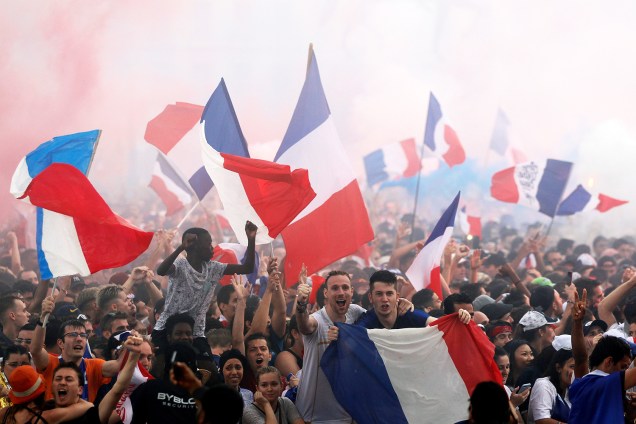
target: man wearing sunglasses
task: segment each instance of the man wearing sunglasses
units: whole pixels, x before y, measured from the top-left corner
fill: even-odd
[[[83,357],[87,342],[88,336],[85,325],[82,321],[74,319],[65,322],[60,326],[57,343],[61,353],[60,355],[49,354],[44,348],[46,329],[41,321],[38,321],[30,349],[36,369],[42,376],[47,386],[46,398],[50,400],[53,396],[50,389],[53,377],[53,372],[60,363],[72,362],[78,366],[84,375],[84,389],[82,393],[82,398],[90,402],[94,401],[100,386],[108,381],[108,378],[113,376],[119,371],[120,365],[117,360],[107,361]],[[54,297],[47,297],[42,304],[42,318],[51,313],[54,307]],[[129,345],[126,349],[140,353],[141,345]]]

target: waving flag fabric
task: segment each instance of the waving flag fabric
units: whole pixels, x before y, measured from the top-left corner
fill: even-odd
[[[411,138],[397,143],[390,144],[372,152],[363,158],[365,167],[367,182],[368,186],[373,186],[384,181],[392,179],[408,178],[417,175],[421,167],[419,156],[416,146],[415,139]]]
[[[583,186],[579,184],[560,204],[556,215],[572,215],[576,213],[591,210],[596,210],[600,212],[606,212],[615,207],[628,203],[627,201],[619,200],[600,193],[598,195],[594,196],[586,190]]]
[[[430,93],[429,106],[425,132],[424,139],[424,144],[433,152],[438,156],[442,157],[449,167],[461,164],[465,161],[465,152],[455,131],[447,124],[442,112],[440,104],[432,93]]]
[[[459,224],[461,229],[465,234],[474,236],[481,237],[482,226],[481,225],[481,218],[477,216],[472,216],[467,214],[465,205],[458,213]]]
[[[155,379],[143,366],[139,361],[133,371],[133,375],[129,386],[119,399],[116,405],[115,411],[118,415],[121,421],[125,424],[131,424],[133,417],[133,407],[129,396],[135,391],[137,387],[149,380]],[[120,370],[125,365],[128,359],[129,352],[124,349],[124,357]],[[131,333],[127,331],[114,337],[121,342],[122,335],[124,335],[126,339]]]
[[[321,366],[339,403],[359,423],[452,423],[467,419],[469,398],[475,386],[482,381],[494,381],[501,384],[501,375],[493,358],[494,346],[472,320],[469,325],[462,324],[455,313],[441,318],[428,327],[391,330],[368,330],[360,326],[337,323],[340,337],[326,349],[321,361]]]
[[[21,160],[12,178],[10,190],[15,197],[30,202],[25,192],[35,178],[50,165],[54,163],[66,163],[76,168],[82,173],[87,175],[101,134],[101,130],[90,131],[55,137],[41,145]],[[36,249],[42,278],[46,279],[57,276],[74,274],[52,274],[48,261],[48,256],[45,252],[50,251],[60,242],[59,238],[67,234],[74,234],[75,230],[73,223],[60,217],[54,212],[36,208]],[[53,270],[59,266],[54,263]]]
[[[423,248],[418,254],[407,271],[406,274],[416,291],[424,288],[430,288],[442,298],[440,266],[442,254],[447,243],[449,242],[453,232],[455,219],[460,197],[459,192],[438,221],[426,242]]]
[[[509,145],[508,129],[510,124],[508,119],[504,112],[500,108],[498,111],[493,133],[491,137],[490,148],[496,152],[500,155],[505,155]]]
[[[555,216],[559,204],[561,200],[572,169],[572,163],[553,159],[548,159],[544,161],[530,161],[495,173],[492,178],[491,189],[492,197],[503,202],[520,204],[537,210],[542,213],[551,217]]]
[[[289,126],[275,158],[276,162],[288,164],[293,167],[308,169],[312,188],[317,193],[315,198],[281,234],[287,251],[285,270],[287,284],[293,284],[302,264],[306,264],[309,273],[315,272],[334,261],[352,253],[374,237],[365,205],[349,159],[337,134],[323,89],[314,52],[310,46],[308,69],[304,84]]]
[[[215,261],[228,264],[244,264],[246,259],[247,246],[236,243],[220,243],[214,247],[213,252],[212,260]],[[255,255],[254,262],[254,269],[252,273],[245,275],[248,281],[253,284],[258,277],[259,264],[260,262],[259,255]],[[226,275],[221,278],[220,283],[222,285],[230,285],[232,276]]]
[[[158,152],[151,179],[149,186],[159,197],[166,206],[166,214],[169,216],[179,211],[192,202],[193,194],[188,183],[185,182],[174,168],[170,164],[162,152]]]
[[[253,222],[258,228],[256,244],[270,243],[316,196],[310,185],[307,170],[303,169],[290,170],[289,166],[267,161],[242,157],[222,152],[228,149],[227,145],[236,145],[237,141],[231,138],[242,136],[231,102],[222,80],[205,107],[201,122],[204,136],[201,140],[202,157],[205,168],[215,184],[229,221],[240,243],[247,245],[247,237],[244,230],[246,220]]]
[[[148,122],[144,138],[149,143],[153,145],[161,152],[166,155],[171,162],[187,180],[190,186],[200,200],[212,189],[213,184],[200,159],[199,132],[198,128],[193,129],[200,120],[203,106],[180,102],[173,105],[169,105],[157,116]],[[248,156],[246,146],[240,153],[230,152],[243,156]]]
[[[146,250],[152,239],[154,233],[141,231],[113,212],[104,201],[81,171],[71,165],[59,163],[53,163],[35,177],[24,194],[32,204],[46,210],[46,213],[38,213],[38,245],[41,249],[40,268],[43,279],[60,276],[78,274],[85,276],[92,274],[100,270],[122,266],[128,264]]]

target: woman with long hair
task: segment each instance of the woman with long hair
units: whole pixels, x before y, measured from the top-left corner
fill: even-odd
[[[530,365],[534,359],[532,350],[528,342],[522,339],[517,339],[510,342],[503,347],[508,352],[510,360],[510,372],[507,380],[505,384],[512,388],[516,387],[517,381],[526,367]]]
[[[572,380],[572,376],[574,369],[574,359],[572,354],[572,350],[564,349],[560,349],[555,354],[548,368],[544,377],[536,380],[530,397],[528,413],[528,423],[545,424],[567,423],[571,405],[567,393]]]

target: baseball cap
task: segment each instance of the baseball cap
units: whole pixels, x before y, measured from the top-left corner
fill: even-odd
[[[545,277],[539,277],[532,280],[531,283],[535,285],[542,286],[554,287],[555,285],[551,280]]]
[[[496,301],[489,296],[487,295],[480,295],[472,302],[473,306],[476,311],[480,311],[483,307],[487,305],[495,302]]]
[[[584,324],[583,329],[584,335],[588,335],[588,334],[593,327],[598,327],[602,329],[603,333],[604,333],[608,330],[608,326],[606,322],[602,320],[597,319],[597,320],[590,321]]]
[[[512,311],[513,306],[509,304],[497,303],[491,303],[484,306],[479,311],[483,313],[488,317],[490,321],[499,320],[504,316]]]
[[[523,327],[524,332],[540,328],[544,326],[549,324],[545,316],[541,312],[531,310],[526,313],[522,317],[519,322]]]

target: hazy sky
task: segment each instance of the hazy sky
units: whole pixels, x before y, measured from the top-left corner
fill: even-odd
[[[578,1],[438,1],[360,0],[303,2],[295,1],[89,1],[21,2],[2,0],[3,11],[0,21],[0,93],[0,126],[1,130],[0,182],[5,188],[19,158],[52,136],[99,128],[103,131],[90,179],[103,191],[145,184],[131,168],[148,169],[150,147],[142,140],[146,124],[168,104],[183,101],[204,105],[220,79],[224,77],[253,156],[271,160],[286,129],[303,83],[309,43],[314,45],[325,91],[340,135],[359,177],[364,176],[361,156],[387,143],[423,136],[429,91],[433,90],[470,156],[483,164],[498,107],[508,114],[518,147],[531,159],[556,158],[576,162],[572,181],[589,184],[592,177],[595,190],[634,202],[603,216],[595,213],[570,223],[574,228],[595,219],[595,229],[609,221],[626,226],[616,231],[633,232],[636,207],[630,176],[636,151],[636,116],[633,105],[636,95],[636,25],[636,3],[629,1],[600,2]]]

